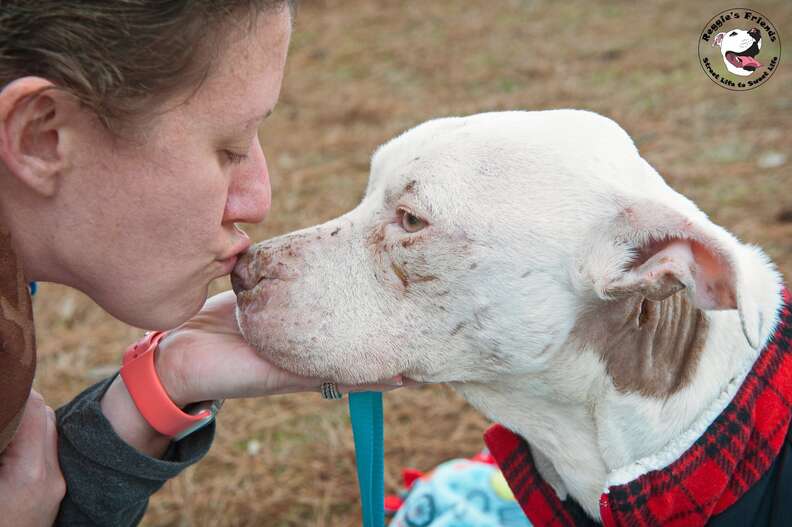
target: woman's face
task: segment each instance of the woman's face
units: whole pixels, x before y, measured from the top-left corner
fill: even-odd
[[[246,21],[232,28],[205,81],[186,104],[175,98],[171,109],[143,124],[138,138],[118,141],[91,116],[71,126],[60,138],[62,148],[69,153],[70,165],[62,175],[52,204],[57,213],[48,243],[60,266],[50,277],[84,291],[113,315],[130,324],[151,329],[174,327],[191,316],[204,304],[209,282],[230,272],[235,262],[234,256],[250,244],[247,237],[234,222],[261,222],[271,205],[271,190],[266,161],[257,136],[258,128],[278,99],[290,35],[290,14],[287,8],[260,15],[251,31]]]

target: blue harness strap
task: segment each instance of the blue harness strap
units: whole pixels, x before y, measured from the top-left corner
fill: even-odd
[[[357,392],[349,394],[349,406],[355,445],[357,470],[362,505],[363,527],[384,527],[384,448],[382,392]]]

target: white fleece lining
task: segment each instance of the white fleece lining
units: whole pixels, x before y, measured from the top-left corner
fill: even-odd
[[[678,436],[658,452],[640,459],[630,464],[611,471],[608,475],[604,492],[608,493],[609,487],[622,485],[634,480],[646,473],[663,469],[681,457],[704,433],[707,429],[729,404],[752,368],[759,355],[759,354],[746,360],[739,376],[734,378],[727,387],[708,409],[698,417],[686,432]]]
[[[773,324],[773,329],[759,352],[745,360],[739,375],[732,379],[726,388],[707,410],[698,417],[687,431],[670,442],[662,449],[654,454],[642,458],[630,464],[611,471],[608,475],[603,493],[608,493],[610,487],[626,484],[649,472],[664,469],[683,455],[705,432],[714,421],[725,409],[734,397],[758,358],[765,349],[774,334],[779,321],[776,315],[776,320]]]

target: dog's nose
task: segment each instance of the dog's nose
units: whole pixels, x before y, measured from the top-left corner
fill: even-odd
[[[256,279],[250,268],[250,265],[252,258],[250,249],[240,256],[230,276],[233,291],[238,295],[241,292],[250,289],[256,285]]]
[[[753,27],[748,32],[749,35],[753,38],[758,41],[761,37],[761,32],[759,28]]]

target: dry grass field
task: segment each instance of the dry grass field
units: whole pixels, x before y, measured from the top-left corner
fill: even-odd
[[[381,143],[406,128],[433,117],[502,109],[588,108],[616,119],[632,135],[642,153],[674,187],[694,200],[716,222],[767,251],[788,278],[792,274],[792,55],[784,50],[779,71],[764,85],[748,92],[732,92],[715,85],[703,74],[697,59],[697,35],[708,19],[734,2],[668,0],[657,2],[544,2],[525,0],[445,0],[428,2],[392,0],[304,0],[299,11],[280,105],[260,133],[273,175],[274,204],[268,220],[247,230],[256,241],[330,219],[356,206],[364,191],[371,152]],[[324,402],[317,393],[228,402],[220,417],[216,442],[206,459],[170,483],[152,499],[144,526],[351,526],[360,524],[353,451],[345,403]],[[54,407],[64,403],[89,384],[115,371],[124,347],[142,333],[110,318],[81,293],[44,283],[35,301],[40,363],[35,386]],[[478,452],[487,422],[445,387],[425,387],[386,394],[386,465],[388,491],[398,488],[402,466],[428,469],[447,459]],[[750,2],[774,22],[788,50],[792,43],[792,3],[785,0]],[[227,278],[213,285],[213,292],[229,288]]]

